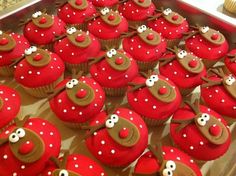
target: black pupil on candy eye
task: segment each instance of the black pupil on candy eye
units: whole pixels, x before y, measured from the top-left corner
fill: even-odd
[[[110,125],[112,122],[113,121],[109,121]]]
[[[204,120],[205,119],[201,119],[202,123]]]
[[[168,171],[168,175],[171,175],[171,173],[172,172]]]
[[[171,168],[173,168],[173,165],[170,165]]]
[[[15,138],[17,136],[13,135],[12,134],[12,138]]]

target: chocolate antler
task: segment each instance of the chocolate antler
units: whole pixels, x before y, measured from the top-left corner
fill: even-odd
[[[51,161],[55,164],[57,168],[64,169],[66,169],[66,165],[68,156],[69,155],[69,151],[67,151],[69,150],[65,151],[65,153],[64,153],[62,161],[61,161],[57,158],[53,156],[51,157],[50,158]]]
[[[14,67],[15,66],[25,58],[25,55],[22,55],[20,58],[14,59],[10,65],[8,66],[10,67]]]
[[[67,34],[64,34],[59,36],[55,35],[55,37],[52,42],[54,43],[60,40],[61,40],[67,36]]]
[[[222,68],[219,68],[215,69],[209,69],[209,71],[210,71],[222,78],[224,78],[225,74]]]
[[[138,33],[136,31],[132,31],[130,32],[124,32],[121,34],[121,38],[127,38],[132,37]]]
[[[163,152],[161,143],[159,141],[156,146],[157,148],[157,150],[153,147],[150,145],[148,145],[148,148],[152,153],[158,160],[161,165],[162,165],[164,160],[163,156]]]
[[[56,8],[59,8],[63,6],[68,2],[66,1],[64,1],[64,2],[60,0],[56,0],[55,3]]]
[[[32,115],[33,114],[29,114],[25,116],[24,117],[24,118],[20,120],[19,118],[16,118],[15,121],[17,127],[23,127],[24,125],[29,119]]]
[[[85,22],[88,22],[94,20],[100,16],[100,14],[98,13],[94,14],[93,15],[93,16],[85,18]]]
[[[82,126],[81,129],[85,130],[89,130],[88,134],[85,135],[84,139],[86,139],[97,131],[103,128],[107,128],[106,127],[104,123],[96,126],[89,127],[91,126]]]
[[[235,62],[236,60],[236,54],[227,54],[227,55],[230,59],[231,62]]]
[[[97,58],[89,58],[89,66],[90,66],[99,62],[105,58],[105,55],[103,55]]]
[[[208,78],[202,77],[200,78],[206,82],[207,83],[202,84],[202,87],[206,87],[220,85],[223,83],[222,80],[214,81],[216,80],[211,80]],[[223,69],[221,68],[217,68],[215,69],[209,69],[209,71],[215,74],[221,78],[224,78],[225,75]]]
[[[159,59],[160,65],[160,66],[164,66],[173,61],[176,57],[176,55],[173,56],[169,58],[161,58]],[[171,53],[175,53],[175,55],[178,51],[178,47],[176,46],[174,46],[174,49],[168,47],[167,50],[171,52]]]

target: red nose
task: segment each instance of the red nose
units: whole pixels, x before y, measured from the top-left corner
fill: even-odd
[[[44,17],[42,17],[39,22],[41,24],[45,24],[47,21],[48,20]]]
[[[21,145],[18,152],[23,155],[29,154],[31,151],[32,153],[32,151],[34,148],[34,144],[30,141],[26,141],[25,143]]]
[[[148,41],[149,40],[153,40],[154,38],[154,34],[153,33],[149,33],[147,36]]]
[[[194,60],[189,61],[188,65],[190,66],[188,67],[195,68],[197,66],[198,62],[197,61],[193,59]]]
[[[179,16],[179,14],[178,16],[177,14],[173,16],[172,19],[174,21],[178,20]]]
[[[128,137],[129,135],[129,130],[126,128],[124,128],[120,130],[119,133],[119,137],[123,139]]]
[[[76,93],[77,98],[84,98],[86,96],[87,92],[87,91],[83,89],[79,89],[81,90],[78,90],[77,95]]]
[[[110,14],[112,15],[109,15],[108,19],[109,21],[113,21],[115,18],[114,14]]]
[[[146,0],[139,0],[140,3],[142,3]]]
[[[77,36],[76,39],[77,42],[83,42],[85,40],[85,36],[80,34],[80,35]]]
[[[158,92],[160,95],[163,95],[167,93],[167,88],[163,87],[159,89]]]
[[[215,33],[211,36],[212,41],[213,40],[217,40],[219,37],[219,35]]]
[[[117,57],[119,58],[116,58],[115,62],[118,66],[119,65],[123,64],[124,61],[122,57]]]
[[[76,2],[76,5],[81,5],[82,4],[82,0],[76,0],[75,4]]]
[[[34,61],[39,61],[44,57],[39,53],[37,53],[33,58]]]
[[[221,133],[221,129],[218,125],[214,125],[210,127],[209,130],[210,134],[213,136],[217,136]]]
[[[1,39],[0,40],[0,45],[7,45],[9,41],[8,40],[7,38],[3,38]]]

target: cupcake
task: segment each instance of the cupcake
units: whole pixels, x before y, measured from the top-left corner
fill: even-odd
[[[34,47],[36,46],[31,46],[30,48],[25,50],[25,55],[16,62],[17,64],[14,75],[16,82],[20,84],[25,90],[26,92],[35,97],[41,98],[46,97],[48,96],[48,92],[53,92],[54,88],[59,81],[63,79],[64,74],[64,70],[65,70],[63,61],[54,53],[49,52],[49,51],[38,48]]]
[[[123,45],[123,49],[132,56],[134,60],[136,60],[139,67],[139,70],[144,71],[146,71],[155,68],[157,64],[158,60],[163,54],[166,50],[166,41],[156,32],[148,28],[144,25],[138,27],[136,31],[134,31],[127,33],[123,35],[124,39],[122,43]]]
[[[128,85],[129,82],[137,76],[138,72],[138,67],[136,61],[132,59],[130,55],[122,50],[118,50],[112,49],[108,51],[100,53],[100,57],[91,62],[90,73],[93,78],[103,87],[107,96],[123,96],[126,92]]]
[[[55,126],[46,121],[39,118],[34,118],[28,119],[29,115],[22,120],[17,119],[15,124],[7,128],[4,132],[0,133],[1,142],[0,145],[0,165],[1,175],[8,176],[20,176],[27,175],[34,176],[40,174],[47,164],[51,156],[57,157],[59,155],[61,143],[61,138],[59,132],[55,127]]]
[[[158,13],[150,17],[147,25],[155,31],[159,33],[166,39],[168,47],[172,47],[176,45],[178,45],[182,38],[184,33],[188,32],[189,28],[189,27],[188,23],[186,19],[176,12],[173,11],[169,8],[168,8],[159,13]]]
[[[77,31],[75,27],[70,27],[72,28],[67,29],[67,33],[59,37],[54,45],[54,50],[56,54],[58,54],[64,62],[67,69],[71,72],[72,72],[73,69],[83,71],[84,73],[88,73],[89,67],[88,65],[89,59],[93,58],[99,54],[101,47],[99,42],[91,33],[78,30]]]
[[[236,0],[225,0],[224,3],[224,7],[227,11],[232,13],[235,14],[236,14]]]
[[[116,49],[118,49],[121,43],[121,34],[128,31],[128,24],[127,20],[116,11],[111,10],[107,8],[103,8],[96,16],[95,19],[88,23],[88,29],[94,36],[98,38],[101,43],[102,49],[106,50],[106,47],[113,47]]]
[[[13,61],[21,57],[24,53],[25,49],[29,48],[29,43],[26,38],[22,35],[14,33],[9,33],[1,31],[0,32],[0,75],[3,76],[12,76],[14,72],[14,68],[10,67]]]
[[[167,78],[160,75],[156,75],[155,73],[147,74],[142,73],[142,77],[141,75],[133,79],[131,83],[129,83],[130,86],[128,90],[127,96],[128,102],[134,111],[141,115],[146,123],[151,126],[161,125],[166,122],[173,113],[177,110],[180,105],[182,98],[178,89],[172,81]]]
[[[161,57],[163,58],[158,61],[160,61],[159,68],[160,74],[168,78],[174,82],[179,89],[182,95],[187,95],[193,91],[196,87],[202,84],[202,79],[200,78],[206,75],[206,70],[204,65],[200,58],[199,58],[184,50],[178,49],[180,48],[175,47],[176,48],[172,49],[169,48],[170,52],[168,52]]]
[[[105,176],[107,175],[104,171],[102,167],[94,161],[87,157],[83,155],[79,154],[70,154],[69,156],[69,152],[66,152],[63,157],[59,158],[60,159],[53,157],[51,159],[53,162],[53,164],[49,165],[41,174],[41,176],[50,176],[52,175],[59,176]]]
[[[221,68],[217,68],[219,69],[214,69],[210,71],[214,73],[213,75],[209,75],[208,78],[203,78],[205,82],[202,84],[201,89],[201,97],[203,102],[209,107],[221,115],[230,123],[236,119],[236,91],[235,93],[236,87],[236,77],[231,74],[225,74]]]
[[[91,1],[94,6],[95,6],[97,10],[100,10],[106,7],[108,7],[110,9],[117,10],[117,8],[119,4],[119,0],[88,0]]]
[[[206,68],[209,68],[224,57],[227,54],[229,47],[228,43],[223,34],[216,30],[212,29],[207,26],[202,27],[198,26],[199,27],[194,27],[195,29],[194,31],[190,32],[185,41],[185,46],[187,51],[191,52],[195,55],[203,59],[204,65],[205,63]]]
[[[86,137],[86,145],[89,151],[100,161],[104,164],[113,167],[125,167],[130,164],[140,156],[147,146],[148,140],[148,131],[146,126],[144,122],[140,116],[134,112],[128,109],[124,108],[118,108],[114,110],[108,109],[96,115],[90,123],[90,125],[83,128],[89,130]]]
[[[120,4],[118,11],[128,20],[129,24],[129,26],[134,27],[140,26],[142,25],[146,25],[148,17],[152,15],[155,11],[155,6],[152,2],[152,0],[127,0]]]
[[[199,101],[195,101],[195,103],[187,102],[187,106],[185,106],[177,110],[173,116],[172,121],[170,125],[170,134],[173,141],[179,148],[187,153],[192,157],[198,160],[203,161],[207,161],[216,159],[224,155],[228,149],[230,144],[231,138],[230,132],[227,126],[226,127],[226,122],[220,115],[209,108],[205,106],[199,105]]]
[[[224,60],[225,65],[228,71],[235,75],[236,75],[236,49],[233,49],[233,50],[229,52],[226,56]]]
[[[25,26],[24,27],[24,35],[29,41],[32,45],[41,46],[43,45],[44,46],[49,49],[52,49],[52,43],[54,40],[56,35],[57,36],[62,35],[65,31],[65,23],[60,19],[56,16],[52,15],[49,15],[43,12],[39,11],[37,11],[32,15],[31,19],[28,19],[25,23],[24,21]]]
[[[92,17],[96,12],[96,10],[92,4],[93,3],[86,0],[68,0],[65,2],[58,2],[60,3],[56,5],[59,5],[60,7],[58,10],[58,17],[63,20],[66,24],[75,25],[77,25],[79,29],[86,30],[87,30],[87,25],[86,18]]]
[[[156,147],[149,146],[149,151],[143,154],[138,160],[135,166],[134,171],[135,174],[146,175],[158,175],[156,174],[163,176],[202,176],[201,172],[199,168],[189,156],[176,148],[168,146],[164,146],[158,145],[160,146]]]
[[[13,123],[16,116],[20,115],[21,99],[18,93],[13,89],[3,85],[0,85],[0,119],[1,117],[0,124],[0,132]]]
[[[53,94],[49,96],[51,110],[55,113],[58,118],[66,125],[72,128],[79,128],[82,126],[87,124],[96,114],[100,112],[104,104],[105,99],[105,95],[103,90],[98,83],[91,78],[86,77],[79,75],[74,75],[72,78],[68,78],[59,83],[55,89]]]

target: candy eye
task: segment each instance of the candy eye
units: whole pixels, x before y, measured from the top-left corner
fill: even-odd
[[[146,82],[146,86],[148,87],[152,87],[154,84],[155,83],[154,80],[150,79],[147,79]]]
[[[0,35],[4,34],[2,33],[4,32],[0,30]]]
[[[15,143],[19,141],[19,137],[16,133],[12,133],[11,135],[10,133],[9,140],[11,143]]]
[[[229,76],[225,81],[226,85],[230,86],[233,85],[236,80],[235,79],[233,76]]]
[[[110,116],[110,119],[115,123],[116,123],[120,120],[119,119],[118,115],[114,114]]]
[[[74,85],[70,80],[68,83],[67,81],[66,88],[72,89],[74,86]]]
[[[146,25],[142,25],[143,32],[147,30],[147,29]]]
[[[164,10],[163,13],[163,14],[167,16],[172,13],[172,10],[169,8],[168,8]]]
[[[42,15],[42,12],[40,11],[36,12],[38,13],[38,17]]]
[[[151,79],[155,82],[157,82],[159,78],[158,77],[157,75],[153,75],[149,78]]]
[[[105,15],[109,13],[110,12],[109,8],[106,7],[104,8],[100,11],[102,15]]]
[[[113,55],[113,56],[117,54],[117,51],[114,49],[112,49],[110,50]]]
[[[25,55],[31,55],[32,53],[32,51],[30,47],[29,49],[25,49],[25,53],[24,51]]]
[[[209,27],[207,26],[203,27],[201,27],[200,30],[203,34],[207,33],[209,31]]]
[[[31,46],[30,48],[32,52],[36,52],[37,51],[37,47],[35,46]]]
[[[73,85],[76,85],[80,82],[76,79],[73,79],[70,81]]]
[[[112,51],[108,51],[106,54],[108,58],[112,58],[113,56],[113,55]]]
[[[25,135],[26,134],[24,129],[20,128],[16,130],[16,134],[17,134],[19,138],[23,138]]]
[[[162,173],[163,176],[173,176],[173,174],[172,170],[168,169],[164,169]]]
[[[67,170],[61,170],[59,174],[59,176],[69,176],[69,174]]]
[[[205,119],[201,117],[202,118],[198,118],[197,121],[200,126],[205,126],[206,124],[206,120]]]
[[[34,12],[36,13],[32,14],[32,18],[38,18],[38,12]]]
[[[184,50],[182,50],[177,54],[180,59],[182,59],[187,56],[187,52]]]
[[[105,126],[108,128],[113,128],[114,127],[114,123],[113,120],[109,119],[107,120],[106,121]]]
[[[166,168],[172,171],[174,171],[176,169],[176,165],[175,162],[170,160],[171,161],[167,161],[166,166]]]
[[[210,119],[210,115],[206,113],[204,113],[201,115],[202,116],[200,117],[205,119],[205,121],[209,121]]]
[[[66,33],[70,35],[76,32],[76,28],[74,27],[72,27],[68,29],[67,30],[66,32],[68,32]]]
[[[140,26],[139,26],[137,30],[138,33],[142,33],[147,30],[147,27],[144,25]]]

